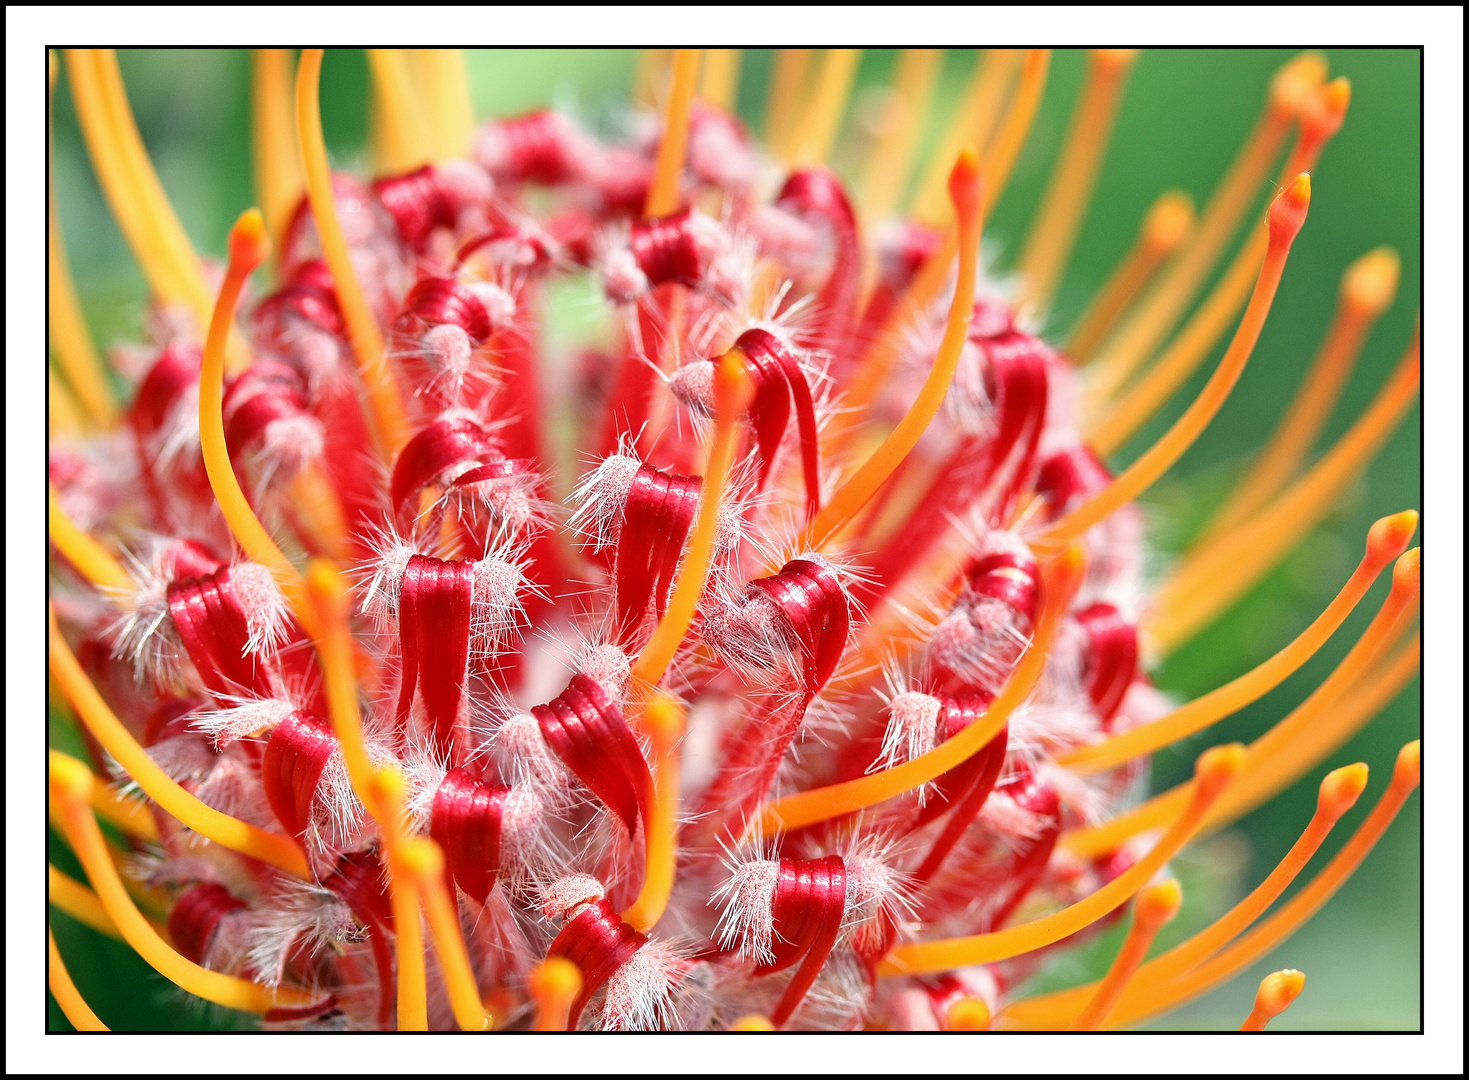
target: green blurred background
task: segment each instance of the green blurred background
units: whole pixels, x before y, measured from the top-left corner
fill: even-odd
[[[1351,113],[1314,174],[1312,209],[1251,364],[1216,422],[1146,499],[1159,566],[1181,548],[1271,431],[1328,326],[1343,268],[1370,248],[1390,243],[1403,257],[1399,299],[1374,330],[1319,446],[1339,436],[1371,399],[1408,342],[1420,296],[1420,54],[1414,50],[1333,50],[1330,71],[1353,81]],[[1057,300],[1053,326],[1063,333],[1134,240],[1142,212],[1166,188],[1183,188],[1202,205],[1258,115],[1270,76],[1294,53],[1282,50],[1148,50],[1133,68],[1095,196]],[[1247,1015],[1260,977],[1284,966],[1307,972],[1307,990],[1272,1029],[1416,1030],[1420,1025],[1420,802],[1415,794],[1377,851],[1312,923],[1239,978],[1152,1025],[1157,1030],[1232,1029]],[[241,51],[123,51],[120,62],[143,137],[180,218],[201,252],[222,257],[229,225],[254,199],[250,166],[248,55]],[[1154,673],[1161,687],[1184,698],[1209,690],[1264,659],[1302,630],[1348,577],[1373,519],[1421,503],[1420,411],[1416,404],[1365,475],[1330,518],[1251,595]],[[1373,768],[1368,792],[1307,872],[1338,848],[1386,783],[1397,748],[1421,732],[1417,678],[1373,724],[1294,789],[1175,861],[1186,895],[1185,910],[1163,935],[1164,947],[1201,928],[1257,882],[1289,848],[1312,813],[1317,782],[1327,769],[1361,759]],[[57,197],[69,257],[91,329],[101,343],[138,336],[146,291],[86,162],[64,73],[55,95],[53,148]],[[481,119],[555,103],[605,131],[623,122],[637,57],[631,50],[487,50],[468,54],[476,114]],[[53,911],[52,927],[78,985],[103,1019],[117,1029],[177,1030],[250,1026],[250,1018],[185,999],[128,950]],[[1013,264],[1059,149],[1086,69],[1084,53],[1057,51],[1034,130],[985,235],[1001,272]],[[1261,702],[1154,760],[1155,788],[1184,779],[1201,748],[1235,738],[1252,739],[1302,700],[1350,647],[1387,591],[1384,580],[1314,661]],[[366,170],[367,67],[360,50],[329,51],[322,74],[323,123],[334,166]],[[1039,978],[1042,989],[1068,985],[1104,971],[1125,929],[1120,926],[1088,948],[1063,957]],[[744,52],[738,110],[758,132],[772,60],[769,50]],[[950,50],[925,138],[935,141],[975,62],[972,50]],[[1125,464],[1172,422],[1206,379],[1223,346],[1182,393],[1116,460]],[[849,126],[864,106],[862,89],[889,81],[895,54],[873,50],[863,56]],[[51,837],[52,858],[68,873],[81,874],[64,845]],[[53,719],[53,744],[70,745],[73,734]],[[48,995],[50,1029],[69,1027]]]

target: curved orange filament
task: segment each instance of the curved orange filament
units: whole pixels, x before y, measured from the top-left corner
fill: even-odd
[[[1360,763],[1332,771],[1320,784],[1316,811],[1306,829],[1279,864],[1251,893],[1210,926],[1142,967],[1132,986],[1136,994],[1176,978],[1205,961],[1254,923],[1284,892],[1305,867],[1337,823],[1357,802],[1368,781],[1368,767]],[[1066,1025],[1082,1006],[1093,986],[1084,986],[1019,1001],[1005,1010],[1005,1019],[1030,1029],[1049,1029]]]
[[[403,817],[407,782],[398,766],[390,764],[372,768],[358,794],[368,811],[380,825],[387,856],[388,890],[394,921],[397,986],[397,1018],[399,1031],[427,1031],[427,1002],[426,971],[421,916],[421,898],[411,839],[406,835]]]
[[[1421,376],[1419,336],[1417,332],[1396,370],[1355,424],[1312,468],[1245,523],[1217,537],[1190,554],[1158,593],[1156,611],[1145,629],[1157,649],[1165,655],[1194,636],[1261,579],[1322,519],[1385,442],[1418,394]]]
[[[1107,148],[1126,76],[1137,57],[1137,49],[1092,49],[1090,55],[1088,79],[1066,135],[1061,154],[1021,254],[1019,268],[1022,278],[1020,305],[1045,312],[1071,254],[1081,222],[1091,198],[1100,165]]]
[[[381,163],[386,172],[393,174],[406,173],[427,163],[431,157],[425,113],[410,75],[403,49],[365,49],[373,81],[373,100],[379,112],[379,129],[382,134]]]
[[[229,242],[229,261],[204,346],[199,387],[199,419],[201,451],[210,485],[230,530],[250,559],[268,568],[300,618],[304,608],[301,575],[280,550],[250,506],[238,482],[229,457],[222,416],[224,354],[228,332],[241,289],[251,273],[268,258],[270,246],[259,210],[245,211],[231,230]]]
[[[96,1015],[83,998],[69,975],[55,942],[54,937],[48,924],[47,931],[48,955],[48,987],[67,1020],[79,1031],[106,1031],[110,1030]]]
[[[1056,630],[1085,574],[1085,560],[1080,546],[1074,546],[1046,566],[1042,576],[1042,593],[1034,638],[1001,693],[993,701],[984,717],[929,751],[902,764],[841,783],[805,791],[765,806],[756,826],[762,835],[770,836],[866,808],[915,789],[959,765],[987,744],[1007,722],[1010,715],[1027,697],[1044,671]]]
[[[50,766],[50,792],[61,807],[66,836],[83,867],[105,911],[124,938],[150,966],[191,994],[228,1007],[261,1014],[274,1007],[307,1005],[313,998],[303,991],[286,988],[272,990],[252,982],[208,970],[183,958],[156,933],[132,902],[106,850],[105,842],[88,804],[92,776],[85,768],[74,769],[54,759]]]
[[[1093,387],[1100,398],[1110,397],[1131,376],[1166,336],[1203,284],[1268,176],[1271,167],[1307,99],[1323,84],[1326,74],[1325,61],[1309,53],[1286,64],[1275,77],[1264,112],[1206,205],[1193,240],[1174,260],[1140,305],[1109,338],[1097,355]]]
[[[1369,533],[1366,552],[1346,584],[1316,620],[1289,645],[1247,673],[1154,721],[1090,746],[1081,747],[1058,756],[1059,763],[1073,770],[1088,773],[1111,768],[1193,735],[1263,696],[1296,671],[1320,649],[1359,603],[1383,568],[1403,553],[1417,526],[1418,516],[1413,510],[1378,520]]]
[[[492,1020],[480,997],[473,970],[465,946],[456,902],[447,885],[444,873],[444,857],[438,845],[431,840],[419,838],[404,838],[394,856],[400,872],[412,877],[424,901],[425,912],[435,944],[452,1011],[460,1028],[466,1031],[482,1031],[491,1029]]]
[[[115,63],[107,64],[102,50],[66,50],[68,76],[82,133],[102,191],[151,289],[164,303],[187,303],[201,326],[209,319],[210,299],[191,249],[182,260],[177,236],[183,232],[166,201],[158,202],[162,190],[144,152],[139,157],[141,142],[125,99],[116,100],[119,81],[114,81]]]
[[[1239,743],[1209,749],[1198,758],[1192,796],[1188,805],[1148,853],[1121,875],[1082,900],[1051,915],[1013,927],[990,933],[906,945],[893,950],[878,968],[879,977],[904,976],[945,971],[969,965],[994,962],[1042,948],[1088,926],[1123,904],[1145,886],[1151,877],[1188,842],[1223,789],[1238,775],[1244,763],[1245,749]]]
[[[48,902],[75,920],[102,934],[121,940],[121,934],[94,892],[48,863],[47,872],[47,894]],[[60,832],[62,820],[59,806],[53,818]]]
[[[48,483],[48,536],[52,544],[85,579],[104,592],[117,597],[131,595],[136,589],[136,584],[120,563],[95,540],[76,525],[62,507],[55,486]]]
[[[1243,1032],[1263,1031],[1270,1020],[1287,1010],[1303,989],[1306,979],[1302,972],[1292,969],[1286,969],[1267,975],[1260,985],[1253,1009],[1239,1029]]]
[[[531,968],[527,978],[527,986],[537,1006],[535,1031],[567,1031],[570,1008],[580,991],[583,984],[581,971],[575,963],[564,957],[553,956]]]
[[[1269,238],[1264,230],[1256,230],[1212,291],[1164,353],[1118,401],[1102,403],[1110,406],[1099,419],[1085,427],[1084,440],[1097,454],[1106,457],[1117,451],[1149,420],[1172,399],[1179,388],[1189,379],[1216,345],[1247,300],[1264,258]]]
[[[1399,279],[1400,261],[1392,248],[1380,247],[1354,261],[1343,276],[1340,298],[1333,321],[1310,369],[1268,443],[1201,535],[1202,543],[1245,522],[1295,475],[1337,402],[1366,337],[1378,318],[1391,306]]]
[[[1134,245],[1078,320],[1062,350],[1077,365],[1091,363],[1102,341],[1151,279],[1160,264],[1191,238],[1195,223],[1193,200],[1183,191],[1168,191],[1155,200],[1144,217]]]
[[[959,225],[959,264],[958,279],[943,338],[929,374],[908,412],[873,454],[831,498],[808,527],[800,547],[817,549],[826,543],[862,509],[912,449],[939,411],[955,374],[972,316],[982,227],[981,202],[983,185],[976,156],[969,150],[961,152],[950,176],[950,191]]]
[[[986,146],[983,159],[987,185],[983,195],[982,214],[986,218],[1003,193],[1033,124],[1046,83],[1051,55],[1050,49],[1027,49],[1016,93],[992,141]]]
[[[1271,307],[1292,243],[1304,223],[1310,199],[1310,177],[1302,172],[1271,206],[1269,248],[1251,300],[1221,363],[1199,395],[1173,427],[1106,488],[1046,530],[1041,539],[1045,544],[1058,545],[1082,534],[1121,507],[1133,501],[1178,460],[1218,412],[1243,371]]]
[[[983,148],[989,144],[1013,79],[1022,59],[1023,51],[1015,49],[989,49],[978,62],[959,105],[935,150],[929,158],[928,167],[918,182],[910,215],[921,223],[937,227],[945,225],[948,211],[945,187],[948,165],[966,145]]]
[[[904,49],[898,64],[891,93],[884,107],[880,130],[867,159],[860,190],[864,219],[869,225],[884,221],[892,215],[909,175],[943,61],[944,49]]]
[[[789,48],[778,50],[766,102],[765,132],[766,142],[770,147],[779,149],[787,142],[798,112],[798,103],[804,93],[814,50]]]
[[[319,86],[323,49],[304,49],[298,66],[295,99],[297,131],[311,211],[350,337],[357,368],[365,386],[381,452],[389,461],[410,435],[399,395],[385,359],[383,337],[354,270],[336,211],[321,124],[319,104]]]
[[[1331,710],[1300,732],[1240,781],[1221,801],[1206,823],[1206,828],[1223,827],[1244,816],[1280,792],[1339,749],[1401,692],[1419,671],[1421,660],[1421,634],[1415,634],[1407,643],[1351,683]],[[1399,622],[1398,629],[1411,620],[1411,616]]]
[[[1109,454],[1122,445],[1164,405],[1197,368],[1242,305],[1267,248],[1267,225],[1263,223],[1256,227],[1212,292],[1167,351],[1097,425],[1087,431],[1087,442],[1100,454]],[[1280,182],[1313,169],[1323,146],[1341,125],[1349,95],[1349,84],[1339,79],[1308,100],[1314,121],[1303,115],[1301,133]]]
[[[825,163],[838,133],[852,89],[863,49],[827,49],[814,80],[815,84],[809,107],[802,110],[791,132],[787,153],[783,155],[794,169]]]
[[[716,538],[719,505],[725,493],[736,452],[739,419],[743,416],[754,391],[739,350],[732,350],[720,358],[715,373],[715,431],[706,468],[701,500],[686,554],[665,613],[631,669],[635,684],[655,686],[662,678],[687,633],[708,576]]]
[[[633,100],[639,106],[650,110],[655,108],[659,96],[665,88],[673,50],[664,48],[644,48],[639,51],[633,82]]]
[[[1199,996],[1267,954],[1313,916],[1354,872],[1383,835],[1421,780],[1420,743],[1416,740],[1399,751],[1391,783],[1365,821],[1327,866],[1279,911],[1235,943],[1181,977],[1148,993],[1125,997],[1109,1026],[1129,1026]]]
[[[58,436],[69,436],[79,433],[89,426],[90,422],[84,415],[83,410],[67,384],[60,378],[52,365],[48,362],[46,371],[47,379],[47,426],[48,438],[55,440]]]
[[[698,75],[700,49],[678,49],[674,51],[670,88],[665,109],[663,135],[659,145],[654,174],[644,208],[644,216],[648,218],[664,217],[678,210],[681,201],[680,182],[686,156],[690,110]]]
[[[83,316],[66,255],[56,204],[51,159],[48,152],[47,313],[52,347],[57,364],[91,424],[103,429],[110,428],[115,422],[118,410],[114,392],[110,385]],[[56,64],[54,52],[50,57],[51,84],[54,88]],[[48,91],[48,132],[50,120],[50,96]]]
[[[89,731],[154,802],[200,836],[308,881],[311,876],[302,850],[289,836],[268,832],[207,806],[173,780],[151,759],[106,704],[80,666],[60,632],[53,609],[48,616],[48,662],[50,673]],[[53,757],[52,768],[60,767]]]
[[[257,196],[276,247],[283,243],[290,217],[305,190],[292,106],[294,56],[289,49],[254,49],[252,53],[252,142],[254,172]]]
[[[726,111],[733,111],[735,107],[741,59],[741,49],[706,49],[704,53],[704,62],[699,85],[698,96],[708,103]]]
[[[439,161],[464,157],[470,153],[474,126],[474,112],[470,86],[463,50],[456,48],[438,49],[409,49],[404,51],[418,87],[430,132],[429,140],[433,159]]]
[[[126,798],[105,782],[94,782],[91,792],[91,807],[105,821],[130,836],[154,843],[159,842],[159,833],[155,819],[141,800],[134,798]],[[72,756],[48,747],[48,759],[64,759],[68,767],[88,768],[85,764]]]
[[[1098,983],[1094,994],[1069,1026],[1069,1030],[1089,1031],[1097,1030],[1113,1009],[1147,954],[1158,931],[1176,916],[1182,901],[1181,887],[1176,880],[1171,879],[1145,887],[1137,894],[1133,924],[1121,948],[1104,978]]]
[[[353,671],[352,640],[347,621],[349,607],[348,586],[342,575],[327,560],[315,559],[308,566],[306,585],[308,601],[312,614],[313,634],[322,668],[329,718],[342,749],[346,768],[354,790],[366,806],[373,769],[363,739],[358,687]]]
[[[1250,744],[1248,768],[1240,790],[1249,790],[1248,781],[1255,769],[1280,754],[1313,725],[1365,671],[1409,615],[1419,593],[1419,550],[1415,548],[1401,556],[1395,566],[1391,591],[1371,623],[1333,672],[1290,714]],[[1105,823],[1061,835],[1060,845],[1084,858],[1098,856],[1116,849],[1124,840],[1140,832],[1157,827],[1170,818],[1189,796],[1190,784],[1182,784]],[[1214,828],[1233,820],[1219,815],[1207,823]]]
[[[680,761],[676,748],[685,728],[685,710],[668,695],[658,692],[648,704],[641,717],[641,728],[651,737],[654,754],[654,800],[647,830],[647,850],[644,882],[635,903],[622,914],[621,918],[639,932],[646,932],[656,925],[666,908],[672,891],[677,860],[677,814],[679,806],[679,775]]]

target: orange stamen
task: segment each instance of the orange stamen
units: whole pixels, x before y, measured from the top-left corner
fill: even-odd
[[[731,111],[735,108],[741,59],[741,49],[709,49],[704,51],[704,64],[700,80],[699,97],[710,104],[726,111]]]
[[[181,230],[169,207],[161,220],[155,194],[162,192],[144,152],[141,161],[135,151],[142,145],[125,99],[115,100],[116,85],[108,76],[102,50],[66,50],[68,76],[81,130],[102,191],[153,293],[166,303],[185,302],[194,312],[201,326],[208,319],[209,298],[196,268],[180,263],[173,229]]]
[[[1138,381],[1096,421],[1086,426],[1083,439],[1099,455],[1105,457],[1115,453],[1150,419],[1173,398],[1178,389],[1191,377],[1221,338],[1246,301],[1264,259],[1269,237],[1263,229],[1252,232],[1243,249],[1175,340]]]
[[[814,80],[815,86],[810,105],[801,111],[790,135],[787,151],[783,156],[795,169],[825,163],[836,138],[850,97],[863,49],[827,49]]]
[[[1293,241],[1304,223],[1309,204],[1311,187],[1309,174],[1300,174],[1271,206],[1269,249],[1248,308],[1220,365],[1197,398],[1174,426],[1104,490],[1050,527],[1041,538],[1048,544],[1058,545],[1080,535],[1141,494],[1179,459],[1221,408],[1249,359],[1272,303]]]
[[[419,97],[425,108],[433,160],[438,161],[465,157],[470,151],[474,126],[474,114],[468,75],[463,49],[450,48],[446,49],[410,49],[404,51],[419,90]]]
[[[939,227],[947,222],[946,182],[948,165],[965,146],[986,147],[991,139],[1011,82],[1022,58],[1022,49],[989,49],[977,64],[960,104],[936,149],[929,158],[928,168],[918,183],[910,216],[924,224]]]
[[[715,373],[715,431],[705,475],[701,500],[685,558],[664,615],[632,668],[635,684],[654,686],[660,681],[687,633],[707,579],[714,548],[719,509],[735,458],[739,418],[744,414],[753,392],[741,352],[732,350],[720,358]]]
[[[343,751],[344,761],[354,790],[365,804],[373,770],[363,737],[357,683],[353,673],[352,640],[347,621],[349,607],[347,583],[338,570],[325,560],[315,559],[309,564],[306,581],[307,596],[314,626],[313,634],[321,664],[329,717]]]
[[[880,130],[868,157],[861,187],[864,220],[870,224],[885,220],[892,215],[909,175],[945,53],[936,49],[904,49],[899,60],[892,90],[883,110]]]
[[[1391,592],[1366,630],[1328,678],[1292,712],[1249,746],[1249,767],[1242,789],[1255,768],[1283,751],[1335,703],[1350,684],[1362,674],[1390,640],[1397,626],[1404,622],[1418,595],[1420,582],[1419,550],[1415,548],[1401,556],[1394,568]],[[1060,845],[1085,859],[1112,851],[1128,837],[1159,826],[1176,812],[1179,805],[1188,797],[1189,785],[1185,784],[1152,798],[1134,809],[1107,822],[1062,835]],[[1226,823],[1217,818],[1210,825]]]
[[[1292,125],[1305,104],[1325,79],[1325,61],[1309,53],[1286,64],[1274,77],[1265,111],[1211,197],[1203,213],[1192,243],[1178,256],[1140,305],[1107,341],[1098,354],[1093,385],[1100,399],[1111,396],[1141,365],[1172,328],[1208,276],[1266,178]]]
[[[648,218],[664,217],[678,210],[680,203],[680,180],[686,156],[690,110],[697,80],[701,50],[693,49],[674,50],[670,88],[665,110],[663,135],[659,145],[654,174],[644,208],[644,216]]]
[[[48,901],[71,918],[105,935],[121,940],[121,934],[94,892],[48,863]],[[63,831],[59,806],[54,817],[59,832]]]
[[[117,403],[83,316],[67,259],[56,205],[51,160],[48,151],[48,230],[47,239],[48,325],[56,361],[91,424],[103,429],[110,428],[117,418]],[[49,55],[49,70],[53,88],[57,68],[55,53]],[[48,91],[48,131],[50,120],[50,95]]]
[[[757,820],[764,836],[772,836],[783,830],[791,830],[866,808],[915,789],[959,765],[987,744],[1007,722],[1010,715],[1028,696],[1044,670],[1057,627],[1085,574],[1085,558],[1080,546],[1073,546],[1045,567],[1042,577],[1041,596],[1034,638],[1000,695],[996,697],[983,718],[929,751],[902,764],[841,783],[805,791],[768,805]]]
[[[1283,650],[1245,674],[1153,722],[1095,744],[1067,752],[1056,759],[1061,764],[1081,773],[1099,772],[1152,752],[1192,735],[1259,699],[1296,671],[1320,649],[1362,599],[1382,569],[1403,553],[1417,526],[1418,514],[1412,510],[1378,520],[1370,530],[1365,553],[1349,580],[1317,619]]]
[[[472,967],[465,947],[457,906],[445,883],[443,853],[431,839],[403,838],[393,856],[398,872],[411,876],[424,900],[424,907],[437,950],[445,984],[456,1022],[464,1031],[483,1031],[492,1028],[492,1018],[481,1000]]]
[[[1214,289],[1171,346],[1102,421],[1087,432],[1087,441],[1099,454],[1108,455],[1123,444],[1165,404],[1198,367],[1244,303],[1250,284],[1267,250],[1267,226],[1263,222],[1254,229]],[[1314,106],[1309,112],[1317,120],[1302,119],[1302,132],[1281,179],[1282,184],[1299,173],[1313,170],[1322,148],[1344,119],[1350,84],[1340,78],[1309,99]],[[1094,408],[1100,406],[1100,400],[1117,387],[1093,386],[1088,396]]]
[[[1206,823],[1207,828],[1224,827],[1271,799],[1342,746],[1404,688],[1419,671],[1421,660],[1421,635],[1416,633],[1408,643],[1353,682],[1326,715],[1295,735],[1291,741],[1249,773],[1221,802]],[[1399,629],[1412,620],[1410,616],[1398,623]]]
[[[427,1031],[427,1003],[426,972],[418,879],[413,871],[413,859],[403,820],[407,781],[395,764],[373,768],[358,793],[364,805],[380,825],[387,854],[388,888],[394,919],[397,968],[397,1018],[399,1031]],[[409,852],[407,865],[403,862],[405,850]]]
[[[1027,51],[1016,93],[993,139],[986,146],[983,159],[987,185],[983,198],[982,215],[987,218],[1006,188],[1012,171],[1032,127],[1046,82],[1051,54],[1050,49],[1032,49]]]
[[[798,111],[798,103],[804,93],[814,49],[780,49],[777,54],[766,105],[765,134],[767,144],[773,148],[782,147],[787,141]]]
[[[528,974],[527,985],[537,1005],[536,1031],[567,1031],[570,1008],[583,984],[581,972],[575,963],[563,957],[555,956],[535,965]]]
[[[310,875],[302,849],[289,837],[261,829],[207,806],[173,780],[152,760],[106,704],[80,666],[61,633],[52,610],[48,628],[48,666],[51,674],[89,731],[156,804],[201,836],[309,881]],[[74,770],[57,756],[52,759],[52,767]]]
[[[51,794],[61,806],[66,836],[96,891],[103,908],[125,939],[152,967],[185,990],[208,1001],[249,1012],[264,1013],[275,1007],[305,1005],[313,999],[307,993],[286,987],[272,991],[256,983],[211,971],[183,958],[162,939],[133,904],[110,858],[102,835],[88,804],[93,776],[85,768],[75,769],[54,758],[49,769]]]
[[[243,213],[229,233],[229,261],[204,346],[200,375],[199,412],[201,451],[210,485],[231,532],[251,559],[269,569],[299,616],[303,610],[301,575],[280,550],[250,506],[235,476],[225,437],[222,414],[224,355],[226,340],[236,304],[246,279],[269,256],[270,246],[260,211],[252,209]]]
[[[79,433],[90,424],[82,409],[66,383],[61,380],[52,366],[47,364],[47,422],[48,438],[54,439],[60,436],[71,436]]]
[[[1170,879],[1157,884],[1144,887],[1138,894],[1135,905],[1133,925],[1106,975],[1099,983],[1092,997],[1069,1026],[1069,1030],[1096,1031],[1113,1009],[1147,954],[1159,930],[1176,916],[1182,901],[1181,887],[1176,880]]]
[[[1114,1027],[1134,1024],[1202,994],[1263,957],[1312,917],[1351,875],[1383,835],[1421,780],[1421,744],[1416,740],[1403,747],[1398,756],[1391,783],[1365,821],[1329,864],[1279,911],[1239,941],[1182,977],[1137,1000],[1124,1000],[1114,1020]]]
[[[1126,76],[1138,55],[1138,49],[1092,49],[1087,83],[1065,138],[1059,159],[1018,263],[1023,282],[1019,304],[1040,311],[1047,310],[1058,281],[1070,257],[1110,137]]]
[[[950,176],[950,191],[959,225],[960,255],[958,279],[943,338],[929,375],[907,413],[876,451],[832,497],[807,529],[801,546],[821,547],[860,511],[913,448],[939,410],[955,374],[972,316],[982,226],[981,205],[983,185],[976,156],[968,149],[960,154]]]
[[[136,584],[120,563],[95,540],[76,525],[62,507],[55,486],[48,483],[48,536],[52,544],[83,577],[104,592],[118,597],[130,595],[136,590]]]
[[[296,122],[311,211],[347,327],[360,376],[365,385],[379,443],[385,457],[395,454],[410,436],[399,395],[385,361],[382,335],[354,270],[334,202],[319,109],[319,86],[323,49],[306,49],[301,53],[296,82]]]
[[[1238,1030],[1244,1032],[1263,1031],[1270,1020],[1287,1010],[1303,989],[1306,979],[1302,972],[1292,969],[1285,969],[1267,976],[1261,982],[1252,1011]]]
[[[992,1018],[989,1006],[981,999],[966,995],[956,1000],[948,1009],[945,1015],[945,1029],[949,1031],[984,1031],[989,1029]]]
[[[957,967],[994,962],[1042,948],[1088,926],[1120,906],[1144,887],[1152,876],[1188,842],[1223,789],[1239,774],[1245,759],[1245,747],[1236,743],[1209,749],[1197,759],[1192,798],[1183,812],[1169,827],[1150,852],[1117,878],[1082,900],[1051,915],[997,932],[911,944],[894,949],[878,968],[879,978],[947,971]]]
[[[254,174],[258,199],[277,247],[283,243],[289,219],[305,190],[292,110],[292,95],[294,58],[290,49],[257,49],[252,51],[252,137]]]
[[[1146,629],[1154,644],[1164,655],[1191,638],[1268,573],[1330,509],[1384,443],[1418,393],[1421,375],[1419,335],[1416,331],[1412,342],[1393,374],[1364,413],[1320,461],[1246,523],[1210,541],[1191,554],[1158,592],[1156,612]]]
[[[76,987],[65,966],[48,924],[47,932],[48,946],[48,987],[67,1020],[79,1031],[106,1031],[110,1030],[96,1015],[88,1005]]]
[[[1171,191],[1163,194],[1154,202],[1143,219],[1134,245],[1077,322],[1062,351],[1078,365],[1091,363],[1101,342],[1151,279],[1163,260],[1174,254],[1194,234],[1195,214],[1192,200],[1185,192]]]
[[[646,48],[639,51],[633,89],[635,102],[644,108],[653,109],[667,82],[667,74],[671,65],[673,50],[664,48]]]
[[[379,111],[380,130],[383,136],[381,165],[389,174],[406,173],[427,163],[431,156],[428,141],[429,132],[424,120],[425,113],[410,75],[403,49],[365,49],[373,79],[373,99]]]
[[[1365,340],[1376,320],[1390,307],[1396,292],[1400,268],[1399,258],[1391,248],[1379,247],[1354,261],[1343,276],[1339,303],[1333,321],[1310,369],[1272,437],[1201,536],[1203,542],[1243,523],[1261,508],[1295,474],[1335,406]]]
[[[91,806],[102,819],[128,835],[154,843],[160,841],[156,822],[143,801],[136,798],[126,798],[105,782],[95,782],[92,787]],[[48,748],[48,757],[53,760],[64,759],[68,767],[88,768],[81,761],[53,748]]]
[[[679,805],[679,770],[681,762],[675,748],[685,729],[685,710],[668,695],[658,692],[641,715],[641,728],[651,737],[654,754],[654,799],[647,830],[646,870],[643,885],[634,904],[621,914],[622,920],[640,932],[646,932],[656,925],[667,906],[673,887],[677,858],[677,813]]]
[[[1128,996],[1140,995],[1187,972],[1217,952],[1256,921],[1284,892],[1314,855],[1340,819],[1354,806],[1368,782],[1368,766],[1359,763],[1332,771],[1320,784],[1316,811],[1304,832],[1277,866],[1247,897],[1202,931],[1140,968]],[[1005,1019],[1031,1030],[1045,1030],[1063,1026],[1079,1011],[1097,983],[1027,999],[1006,1008]]]

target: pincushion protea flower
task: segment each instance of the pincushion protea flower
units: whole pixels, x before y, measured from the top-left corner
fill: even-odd
[[[53,904],[128,944],[191,995],[256,1014],[271,1028],[1086,1029],[1135,1023],[1208,990],[1291,934],[1353,872],[1418,784],[1418,743],[1404,747],[1377,802],[1336,857],[1275,913],[1259,921],[1368,786],[1364,763],[1324,774],[1316,813],[1282,865],[1210,927],[1144,964],[1152,939],[1183,902],[1167,864],[1196,835],[1222,827],[1318,766],[1408,682],[1418,667],[1416,512],[1388,506],[1338,597],[1280,653],[1208,694],[1175,706],[1146,673],[1258,582],[1339,499],[1417,395],[1418,340],[1345,437],[1305,464],[1370,325],[1395,299],[1397,256],[1375,250],[1348,268],[1336,321],[1278,431],[1161,586],[1145,571],[1145,522],[1134,504],[1214,418],[1248,362],[1308,213],[1315,160],[1346,117],[1350,87],[1309,54],[1277,73],[1259,124],[1201,212],[1168,193],[1148,212],[1136,246],[1063,341],[1039,333],[1071,252],[1134,53],[1098,50],[1013,280],[980,274],[980,233],[1024,146],[1047,78],[1049,52],[995,50],[983,59],[933,159],[917,163],[914,118],[926,115],[940,55],[905,52],[857,196],[827,167],[858,58],[849,50],[783,52],[773,79],[767,149],[729,111],[736,53],[684,49],[647,64],[664,106],[623,141],[600,141],[554,111],[472,124],[457,53],[370,52],[384,169],[373,181],[328,172],[318,109],[319,50],[256,56],[255,137],[262,206],[236,222],[223,275],[198,260],[147,163],[111,52],[71,50],[64,65],[95,172],[155,296],[146,344],[114,352],[132,396],[115,397],[78,316],[53,217],[50,322],[60,369],[52,388],[50,668],[60,704],[80,720],[91,762],[51,751],[51,814],[90,882],[49,870]],[[1194,780],[1145,799],[1149,755],[1212,726],[1280,684],[1322,646],[1390,565],[1391,592],[1357,644],[1305,702],[1248,746],[1229,742],[1199,754]],[[546,295],[567,279],[591,285],[614,333],[558,372],[546,347]],[[1047,957],[1130,915],[1130,931],[1104,979],[1066,992],[1027,994],[1025,983]],[[1178,421],[1120,473],[1103,462],[1169,401],[1227,336],[1226,353]],[[1299,971],[1268,977],[1244,1027],[1256,1030],[1301,992]],[[76,990],[53,943],[50,988],[77,1027],[103,1026]],[[249,276],[271,258],[274,289],[240,304]],[[1239,231],[1244,244],[1181,328]],[[911,215],[890,221],[909,174],[918,177]],[[1255,199],[1282,158],[1275,197],[1253,222]],[[560,461],[558,424],[574,427],[575,460]]]

